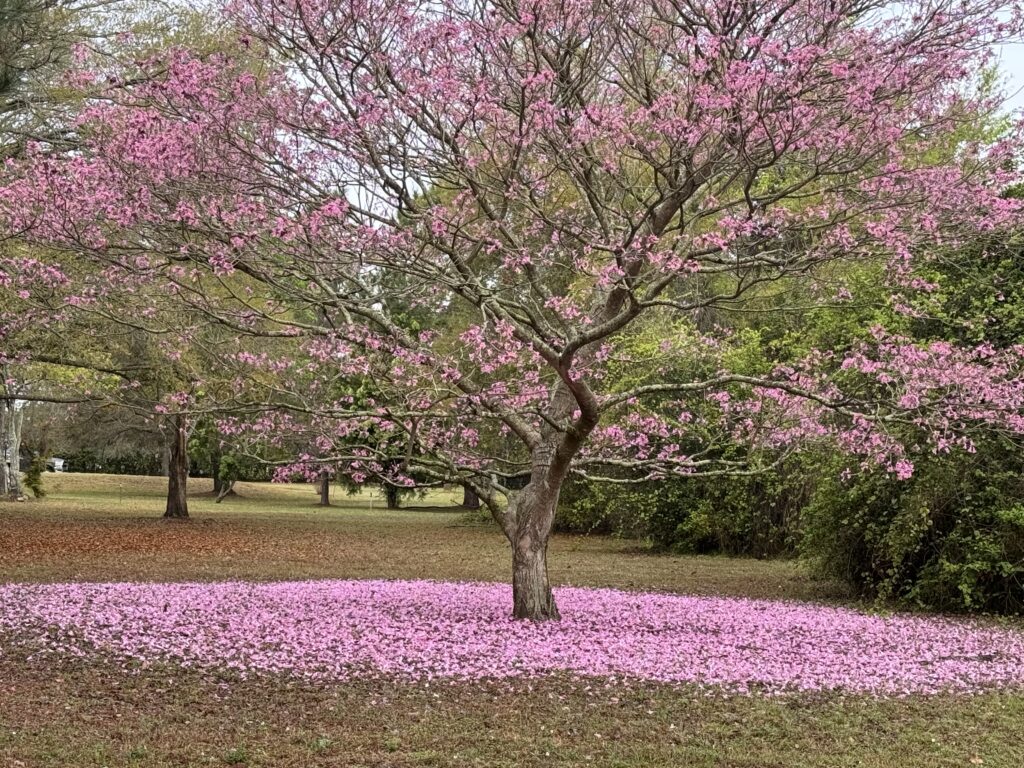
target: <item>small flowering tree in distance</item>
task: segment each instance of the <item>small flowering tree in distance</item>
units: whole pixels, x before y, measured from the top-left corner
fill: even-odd
[[[327,460],[404,485],[414,476],[470,485],[489,508],[512,545],[515,617],[557,619],[545,553],[560,489],[569,472],[621,481],[683,474],[751,471],[702,439],[715,429],[768,448],[828,437],[900,474],[912,471],[911,458],[887,426],[914,427],[939,451],[980,422],[1021,430],[1020,351],[917,346],[881,331],[847,357],[828,350],[760,375],[733,372],[721,360],[730,340],[698,317],[799,282],[814,301],[836,303],[826,280],[845,264],[885,262],[895,305],[905,292],[927,290],[913,274],[914,263],[976,234],[1012,225],[1020,206],[1000,193],[1015,180],[1020,138],[1014,129],[991,141],[951,138],[999,106],[975,88],[974,75],[990,62],[992,45],[1020,32],[1017,4],[990,0],[830,0],[233,0],[223,11],[236,37],[220,54],[200,55],[179,46],[135,62],[81,68],[74,81],[99,91],[78,121],[81,147],[66,157],[42,147],[13,174],[2,195],[9,228],[111,270],[132,269],[241,334],[295,337],[303,351],[290,359],[251,359],[281,375],[277,414],[262,419],[260,430],[314,429],[312,463]],[[690,355],[692,376],[665,380],[655,359],[629,376],[606,376],[623,338],[637,328],[664,330],[663,354]],[[334,393],[359,380],[372,381],[374,397],[359,403]]]

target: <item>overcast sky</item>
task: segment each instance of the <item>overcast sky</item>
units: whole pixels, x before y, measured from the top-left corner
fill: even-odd
[[[1018,109],[1024,108],[1024,44],[1004,45],[1001,51],[1001,67],[1006,76],[1005,89],[1011,106]]]

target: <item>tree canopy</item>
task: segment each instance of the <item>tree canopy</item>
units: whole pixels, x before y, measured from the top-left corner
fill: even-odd
[[[480,495],[513,546],[514,615],[538,619],[558,617],[546,573],[546,548],[561,487],[570,474],[624,484],[666,477],[758,472],[795,446],[825,440],[902,478],[914,472],[912,445],[968,449],[979,425],[1024,433],[1021,346],[918,339],[879,324],[845,349],[811,348],[782,364],[739,366],[737,330],[712,320],[721,313],[795,309],[850,301],[843,275],[874,268],[895,316],[911,316],[918,298],[934,289],[921,270],[941,252],[1017,226],[1021,203],[1005,191],[1018,181],[1019,131],[977,132],[1000,102],[977,78],[996,44],[1019,35],[1021,19],[1012,2],[839,0],[829,3],[645,0],[417,1],[240,0],[222,11],[231,40],[215,52],[178,44],[97,67],[85,61],[72,78],[90,93],[74,125],[80,137],[73,152],[42,142],[11,170],[0,196],[6,226],[52,256],[16,269],[19,296],[65,284],[71,264],[88,266],[67,305],[110,304],[114,291],[167,298],[241,336],[295,342],[232,357],[258,375],[272,370],[283,393],[258,419],[225,423],[227,431],[314,429],[306,462],[344,462],[349,471],[406,487],[422,481],[463,483]]]

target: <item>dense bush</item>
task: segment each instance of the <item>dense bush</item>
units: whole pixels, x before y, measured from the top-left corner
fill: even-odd
[[[271,463],[263,461],[258,458],[235,451],[232,446],[225,444],[215,422],[209,419],[202,419],[196,426],[189,440],[188,449],[191,475],[197,477],[214,478],[219,489],[220,483],[247,482],[265,482],[271,480],[276,467]],[[268,454],[262,458],[271,458],[272,449],[263,446],[260,452]],[[277,458],[282,458],[288,454],[280,454]]]
[[[46,457],[39,455],[33,455],[27,462],[23,475],[23,482],[25,487],[32,492],[34,498],[43,498],[46,494],[43,485],[43,475],[46,469]]]
[[[647,538],[658,548],[680,552],[703,553],[717,552],[765,557],[795,553],[801,508],[806,504],[813,489],[812,476],[802,465],[808,460],[793,460],[776,473],[734,478],[681,478],[631,485],[575,482],[564,491],[556,523],[559,530],[579,533],[596,532]]]
[[[1018,447],[1006,441],[994,439],[978,445],[977,453],[917,457],[915,476],[902,482],[881,471],[844,477],[838,462],[822,478],[815,496],[803,513],[801,549],[823,575],[842,578],[865,596],[875,596],[937,609],[1018,612],[1024,609],[1024,460]]]
[[[190,442],[190,474],[194,477],[216,478],[224,482],[271,482],[276,467],[253,458],[230,452],[209,455],[192,450],[194,444]]]
[[[134,475],[162,475],[162,465],[161,458],[158,454],[140,451],[130,452],[112,455],[108,455],[85,449],[64,456],[67,462],[66,467],[68,471],[87,473],[100,473]]]
[[[915,456],[915,476],[903,481],[884,471],[863,471],[836,455],[816,454],[789,461],[780,472],[747,478],[681,479],[634,485],[574,483],[565,490],[556,523],[560,531],[598,533],[646,538],[656,547],[682,552],[738,554],[762,557],[800,553],[819,575],[844,581],[864,597],[934,609],[1015,613],[1024,611],[1024,454],[1012,442],[993,438],[978,443],[976,453]]]

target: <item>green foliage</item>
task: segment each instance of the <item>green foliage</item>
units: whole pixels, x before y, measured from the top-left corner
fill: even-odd
[[[823,446],[769,474],[733,478],[677,479],[637,486],[573,486],[564,497],[557,523],[562,529],[644,536],[657,546],[680,551],[766,556],[799,552],[821,575],[841,579],[864,596],[931,609],[1016,612],[1024,610],[1024,462],[1020,446],[989,432],[973,435],[977,452],[937,455],[921,452],[912,455],[917,470],[909,481],[901,481],[882,470],[864,471],[853,460]],[[734,372],[756,374],[807,356],[815,348],[839,354],[867,338],[873,325],[922,341],[945,340],[958,344],[1015,345],[1024,335],[1024,273],[1021,237],[980,236],[952,251],[927,255],[917,275],[932,287],[908,299],[918,311],[906,314],[893,310],[884,263],[866,263],[821,271],[819,288],[848,298],[818,305],[798,291],[760,290],[747,307],[758,311],[708,319],[735,329],[720,358],[722,366]],[[694,377],[706,363],[686,327],[662,328],[652,324],[624,345],[632,358],[651,362],[611,371],[624,388],[655,380]],[[726,442],[714,446],[721,456],[740,449]],[[712,445],[704,435],[695,434],[701,450]],[[918,437],[908,432],[904,443],[913,447]]]
[[[1024,505],[1016,504],[1010,507],[979,511],[971,517],[960,522],[947,538],[942,555],[924,568],[911,596],[923,605],[943,605],[948,603],[966,608],[1018,613],[1024,608]]]
[[[234,747],[227,751],[223,758],[225,763],[229,765],[243,765],[250,761],[250,755],[248,749],[244,746]]]
[[[656,548],[688,553],[713,553],[767,557],[800,553],[818,575],[848,583],[860,596],[929,609],[1010,613],[1024,612],[1024,455],[1017,444],[992,436],[978,441],[977,452],[915,456],[916,473],[904,482],[882,470],[864,472],[843,457],[821,451],[788,460],[777,471],[746,477],[718,478],[682,478],[627,485],[574,481],[565,487],[555,525],[561,531],[647,538]]]
[[[556,520],[557,529],[578,533],[603,533],[622,536],[646,538],[657,548],[684,553],[720,553],[761,557],[793,554],[796,548],[801,510],[813,488],[803,462],[794,460],[779,471],[750,476],[725,478],[676,478],[653,482],[627,485],[575,482],[565,489]]]
[[[101,473],[131,475],[160,475],[162,471],[162,463],[159,454],[143,451],[128,451],[109,455],[89,449],[84,449],[64,455],[72,471],[84,473]]]
[[[860,472],[836,455],[820,464],[818,489],[803,516],[800,550],[823,574],[841,578],[864,595],[936,609],[1020,612],[1024,607],[1024,461],[1019,445],[991,433],[974,436],[976,453],[914,454],[915,474],[909,481],[899,481],[882,471]],[[1024,333],[1024,270],[1020,256],[1024,241],[1018,237],[979,235],[953,252],[932,254],[918,274],[933,287],[915,297],[916,314],[902,317],[890,311],[876,314],[879,324],[921,340],[945,340],[960,344],[988,343],[1001,348],[1017,344]],[[844,334],[822,333],[828,326],[843,327],[827,314],[818,315],[813,333],[819,346],[839,347]]]
[[[244,454],[223,443],[223,439],[213,421],[203,420],[195,427],[188,443],[191,475],[201,477],[210,477],[228,483],[237,481],[252,482],[269,481],[274,471],[273,465],[263,461],[258,457]],[[269,455],[270,449],[264,446],[263,452]]]
[[[246,469],[245,462],[240,458],[233,454],[228,454],[221,457],[217,474],[217,479],[223,482],[233,482],[241,479]]]
[[[43,476],[46,469],[46,458],[40,455],[34,455],[28,464],[23,475],[23,483],[26,488],[30,490],[35,498],[41,498],[46,495],[43,485]]]
[[[563,488],[554,524],[557,531],[581,534],[607,534],[626,537],[640,537],[646,534],[645,519],[657,503],[654,497],[658,493],[665,497],[671,497],[671,490],[664,485],[651,484],[622,486],[600,483],[590,483],[574,479],[566,482]],[[478,511],[470,514],[482,516],[482,512]],[[666,498],[657,500],[664,504]]]
[[[1024,261],[1021,257],[1024,246],[1024,232],[1010,239],[1000,236],[980,237],[956,254],[956,258],[945,258],[934,264],[923,276],[937,288],[920,300],[921,317],[916,320],[913,330],[918,337],[943,339],[969,344],[985,342],[1004,348],[1018,343],[1024,334]]]
[[[1024,463],[1017,445],[994,438],[980,444],[976,453],[917,457],[915,477],[901,482],[881,471],[855,475],[844,481],[840,462],[834,460],[803,515],[801,550],[820,574],[843,579],[864,595],[935,609],[1016,612],[1024,611]]]

